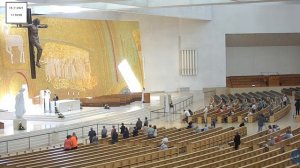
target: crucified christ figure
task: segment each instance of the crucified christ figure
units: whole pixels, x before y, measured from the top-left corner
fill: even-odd
[[[28,27],[30,31],[30,42],[34,48],[35,46],[37,50],[36,66],[40,68],[41,68],[40,59],[42,55],[42,52],[43,50],[39,40],[38,29],[39,28],[46,28],[49,26],[46,24],[40,24],[40,20],[37,18],[32,21],[32,24],[28,24],[24,25],[22,23],[21,27]]]

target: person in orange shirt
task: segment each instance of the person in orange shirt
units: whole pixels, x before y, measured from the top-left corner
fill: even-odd
[[[70,139],[72,143],[72,149],[77,149],[78,147],[78,139],[74,131]]]
[[[69,134],[66,138],[68,139],[65,139],[64,144],[64,150],[71,150],[72,148],[71,134],[70,136]]]

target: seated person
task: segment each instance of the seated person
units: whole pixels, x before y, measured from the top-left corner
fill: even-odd
[[[272,137],[271,138],[268,142],[269,147],[270,146],[273,146],[275,143],[275,139],[276,138]]]
[[[133,132],[133,137],[138,136],[138,130],[135,126]]]
[[[99,140],[97,135],[96,135],[94,136],[93,136],[92,140],[92,144],[96,144],[95,145],[99,144]]]
[[[291,131],[292,130],[287,130],[284,136],[284,139],[289,139],[293,137],[293,135]]]
[[[151,127],[153,126],[149,125],[148,132],[147,131],[148,137],[149,138],[154,138],[154,132],[155,132],[154,128]]]
[[[106,105],[105,103],[104,108],[105,109],[110,109],[110,108],[107,103]]]
[[[72,148],[72,146],[71,135],[68,135],[65,140],[64,143],[64,150],[71,150]]]
[[[211,103],[210,102],[209,109],[211,110],[215,109],[214,108],[213,104]]]
[[[161,151],[162,150],[164,150],[168,149],[168,148],[167,144],[162,143],[160,146]]]
[[[273,132],[279,131],[280,129],[281,128],[277,125],[273,125]]]
[[[273,133],[273,129],[271,125],[269,125],[268,128],[268,134]]]
[[[167,145],[168,143],[168,139],[166,135],[165,135],[161,142],[161,144],[163,144]]]
[[[77,149],[78,147],[78,139],[74,131],[70,139],[72,142],[72,149]]]
[[[282,138],[281,135],[277,135],[275,139],[275,141],[276,143],[281,142]]]

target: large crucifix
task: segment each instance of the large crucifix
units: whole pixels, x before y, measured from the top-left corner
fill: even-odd
[[[30,53],[30,57],[31,75],[32,79],[36,79],[36,71],[35,66],[38,66],[36,67],[41,68],[40,60],[42,55],[42,48],[39,40],[38,29],[41,28],[46,28],[49,26],[46,24],[40,24],[40,20],[36,18],[37,19],[32,20],[31,10],[29,7],[27,10],[27,24],[18,24],[17,26],[21,28],[26,27],[24,28],[28,28],[29,49]],[[35,60],[35,57],[34,46],[37,50],[37,56]]]

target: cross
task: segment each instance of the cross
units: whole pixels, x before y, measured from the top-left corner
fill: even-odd
[[[36,66],[40,68],[41,66],[39,62],[42,54],[42,50],[41,46],[39,42],[38,32],[38,28],[45,28],[49,27],[45,24],[39,24],[39,20],[35,18],[36,22],[38,20],[38,23],[33,23],[32,20],[31,9],[29,8],[27,8],[27,24],[18,24],[17,27],[22,28],[27,28],[28,30],[29,47],[30,55],[30,61],[31,73],[31,77],[32,79],[36,79]],[[37,49],[37,58],[35,62],[34,45]]]

